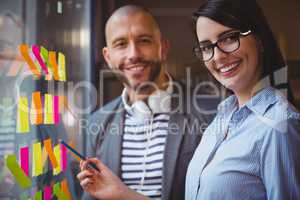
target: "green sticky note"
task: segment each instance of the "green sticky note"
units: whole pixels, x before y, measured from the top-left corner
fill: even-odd
[[[35,194],[35,200],[42,200],[42,191],[37,191]]]
[[[7,168],[8,168],[15,178],[16,182],[20,185],[21,188],[25,189],[31,187],[32,183],[30,179],[29,178],[22,169],[19,165],[17,161],[16,155],[12,154],[11,155],[7,155],[5,158]]]
[[[56,196],[57,196],[58,200],[67,200],[66,196],[65,195],[61,189],[60,184],[61,183],[56,183],[53,187],[53,191]]]

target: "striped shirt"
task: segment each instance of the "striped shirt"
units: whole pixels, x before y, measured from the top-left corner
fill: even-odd
[[[167,133],[169,117],[169,114],[157,114],[137,123],[136,118],[128,113],[126,113],[122,147],[121,172],[123,182],[132,189],[144,195],[156,199],[161,199],[162,183],[163,155]]]
[[[164,152],[168,130],[168,126],[170,117],[170,108],[172,88],[172,83],[169,75],[169,86],[166,91],[159,90],[150,95],[147,100],[147,104],[142,101],[136,101],[130,106],[128,102],[128,97],[126,89],[123,90],[122,97],[126,112],[124,123],[124,130],[121,155],[121,179],[130,188],[144,195],[154,199],[160,200],[162,195],[163,163]]]

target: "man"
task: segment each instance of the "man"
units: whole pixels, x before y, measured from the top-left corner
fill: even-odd
[[[122,95],[92,115],[87,126],[88,134],[87,154],[94,157],[85,162],[81,162],[81,171],[77,176],[85,192],[84,198],[111,199],[171,199],[178,200],[184,199],[185,177],[188,164],[201,138],[201,126],[208,122],[201,114],[194,112],[198,109],[191,108],[192,104],[187,99],[183,87],[172,79],[161,65],[166,59],[168,47],[167,43],[162,37],[158,24],[148,11],[140,7],[130,5],[120,8],[114,12],[107,22],[105,30],[107,46],[103,48],[103,55],[109,66],[123,82],[124,88]],[[94,163],[100,172],[88,167],[88,163]]]

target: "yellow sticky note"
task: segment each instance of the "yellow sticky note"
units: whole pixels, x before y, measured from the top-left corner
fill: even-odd
[[[58,63],[59,71],[58,69],[59,79],[61,81],[66,81],[66,74],[65,59],[65,55],[61,53],[58,53]]]
[[[58,165],[57,163],[57,167],[54,168],[53,171],[53,175],[57,175],[62,171],[61,162],[62,162],[61,155],[61,151],[60,144],[57,144],[54,148],[54,154],[56,158]]]
[[[31,187],[32,182],[19,165],[17,161],[16,155],[12,154],[11,155],[7,155],[5,158],[7,168],[8,168],[15,178],[16,182],[20,185],[21,188],[25,189]]]
[[[34,176],[38,176],[42,174],[43,170],[42,156],[42,152],[41,143],[39,142],[33,144],[32,156],[33,160],[32,173],[33,178]]]
[[[29,124],[29,116],[28,99],[25,97],[20,97],[18,104],[17,121],[17,132],[21,133],[25,133],[29,132],[30,127]]]
[[[54,124],[54,109],[53,100],[53,96],[49,94],[45,94],[44,112],[44,123],[47,124]]]

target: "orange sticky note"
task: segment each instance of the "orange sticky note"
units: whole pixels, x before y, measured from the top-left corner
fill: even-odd
[[[53,75],[55,80],[59,80],[58,64],[57,63],[56,52],[52,51],[49,51],[49,65],[50,63],[52,70],[53,68]]]
[[[18,104],[17,117],[17,132],[21,133],[25,133],[29,132],[30,127],[29,124],[28,100],[26,97],[20,97]]]
[[[58,63],[59,71],[58,69],[59,79],[61,81],[66,81],[66,75],[65,60],[65,55],[61,53],[58,53]]]
[[[42,75],[41,74],[38,70],[32,59],[30,58],[29,53],[28,46],[26,44],[22,44],[19,46],[19,50],[22,56],[28,65],[28,66],[30,70],[33,74],[33,75],[38,78]]]
[[[47,124],[54,124],[54,109],[53,100],[53,96],[49,94],[45,94],[44,113],[44,123]]]
[[[42,161],[42,152],[41,143],[39,142],[33,144],[32,153],[33,163],[32,170],[32,174],[33,178],[34,176],[38,176],[42,174],[43,170]]]
[[[42,106],[41,93],[39,92],[36,92],[32,93],[32,103],[30,115],[31,123],[35,125],[38,125],[43,123],[43,117]]]
[[[72,200],[71,194],[69,190],[68,185],[67,179],[65,179],[61,182],[61,186],[63,193],[64,193],[68,200]]]
[[[53,170],[53,175],[57,175],[62,172],[62,168],[61,163],[62,163],[61,154],[61,149],[60,145],[62,144],[57,144],[54,148],[54,154],[56,158],[58,164]]]
[[[50,138],[45,140],[44,141],[44,146],[48,154],[53,167],[54,168],[58,167],[58,162],[52,148],[52,142]]]

